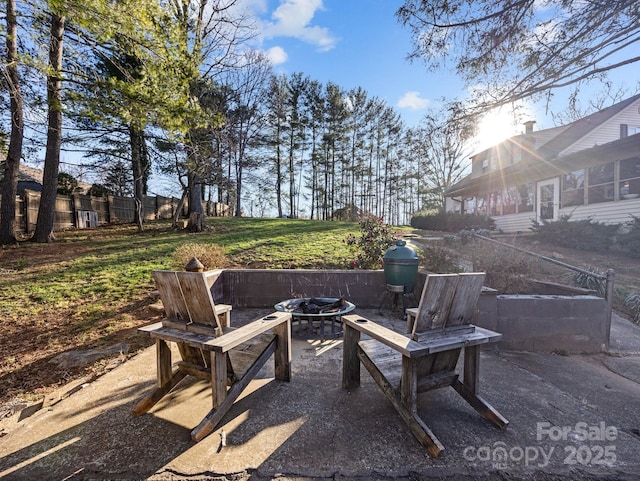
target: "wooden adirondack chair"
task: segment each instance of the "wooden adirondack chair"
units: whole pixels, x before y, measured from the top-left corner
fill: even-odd
[[[417,413],[417,393],[448,386],[452,386],[474,409],[491,422],[504,430],[508,425],[508,421],[478,395],[479,345],[499,341],[501,334],[472,325],[477,310],[476,306],[484,281],[484,273],[469,274],[431,275],[427,277],[418,308],[408,315],[409,334],[402,334],[356,315],[344,316],[343,388],[351,388],[360,385],[360,362],[364,365],[421,444],[426,447],[430,454],[437,458],[445,448]],[[462,382],[455,370],[462,348],[464,348],[464,374]],[[361,340],[361,333],[373,339]]]
[[[197,442],[213,431],[236,400],[273,353],[275,362],[275,379],[289,381],[291,374],[290,361],[291,313],[276,312],[236,329],[229,327],[229,313],[231,305],[215,305],[210,288],[221,271],[197,272],[153,271],[154,276],[167,317],[163,321],[138,329],[156,339],[157,367],[157,388],[138,402],[134,408],[134,413],[138,415],[146,412],[188,375],[211,381],[213,408],[191,432],[192,439]],[[173,370],[171,360],[171,352],[168,342],[176,342],[182,359],[177,364],[177,369]]]

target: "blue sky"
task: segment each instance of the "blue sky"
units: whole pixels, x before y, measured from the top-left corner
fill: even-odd
[[[416,126],[429,107],[437,110],[441,98],[465,98],[465,86],[453,73],[445,72],[436,74],[427,72],[425,66],[419,62],[410,63],[406,58],[411,46],[409,30],[398,22],[394,13],[403,4],[402,0],[243,0],[258,17],[261,34],[258,38],[259,48],[269,53],[276,71],[288,73],[301,72],[323,83],[331,81],[346,89],[361,86],[369,95],[381,98],[399,111],[408,126]],[[504,108],[501,115],[493,115],[480,125],[480,136],[478,148],[484,148],[523,131],[522,125],[513,125],[512,118]],[[535,129],[550,128],[554,125],[545,105],[525,102],[525,120],[536,120]],[[640,76],[638,66],[634,64],[609,76],[615,83],[633,89]],[[568,103],[568,91],[555,91],[551,107],[557,111],[565,109]],[[592,87],[580,90],[584,103],[603,86],[596,84]]]
[[[402,0],[245,0],[260,19],[261,34],[258,40],[260,48],[269,54],[276,72],[292,73],[301,72],[323,83],[331,81],[345,89],[361,87],[370,95],[381,98],[399,111],[408,127],[416,126],[429,108],[437,110],[443,97],[450,99],[464,96],[465,87],[461,81],[449,72],[429,73],[421,62],[411,62],[406,58],[411,49],[410,31],[396,20],[395,12],[402,4]],[[490,125],[483,130],[480,149],[523,131],[521,126],[514,126],[511,118],[506,114],[499,118],[493,118]]]
[[[453,95],[462,88],[461,84],[449,76],[427,75],[423,65],[410,62],[405,58],[411,47],[409,32],[398,23],[394,14],[403,2],[394,0],[272,0],[254,3],[254,11],[260,14],[262,29],[261,48],[269,53],[276,71],[288,73],[302,72],[323,83],[331,81],[345,89],[361,86],[371,96],[379,97],[398,109],[409,126],[415,125],[424,114],[427,108],[436,104],[439,97]]]

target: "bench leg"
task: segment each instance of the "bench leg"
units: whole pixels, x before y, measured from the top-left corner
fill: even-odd
[[[275,373],[275,379],[289,382],[291,379],[291,347],[290,343],[291,335],[291,318],[280,324],[274,328],[274,332],[277,337],[277,344],[274,355]]]
[[[171,351],[169,346],[166,341],[160,339],[156,339],[157,382],[157,388],[150,395],[146,396],[139,401],[134,408],[134,414],[139,415],[145,413],[155,405],[160,399],[174,388],[187,374],[179,370],[173,373],[171,363]]]
[[[464,377],[462,382],[458,380],[451,385],[476,411],[488,421],[502,429],[506,429],[509,423],[502,415],[485,400],[477,394],[479,383],[479,346],[471,346],[465,348],[464,357]]]
[[[366,354],[360,349],[358,349],[358,356],[362,363],[372,376],[381,389],[386,398],[389,400],[421,445],[425,447],[431,456],[438,458],[444,452],[445,448],[439,440],[417,413],[415,398],[404,401],[382,373]]]
[[[278,341],[277,335],[263,351],[246,372],[243,377],[231,386],[224,396],[220,392],[223,386],[222,382],[217,382],[215,378],[212,381],[212,386],[218,386],[218,389],[214,388],[214,406],[198,425],[191,432],[191,437],[193,441],[198,442],[212,432],[250,382],[257,374],[268,359],[275,352]],[[226,361],[221,360],[216,360],[216,364],[212,365],[212,369],[217,365],[222,365],[226,366]],[[226,390],[226,371],[224,377],[224,387]],[[212,358],[216,357],[217,353],[212,353]],[[211,373],[215,376],[215,371]]]
[[[347,389],[359,386],[360,384],[360,362],[358,358],[358,346],[361,336],[360,331],[352,328],[347,323],[343,323],[343,361],[342,384],[343,388]]]

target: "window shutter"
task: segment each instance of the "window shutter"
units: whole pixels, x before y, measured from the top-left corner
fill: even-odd
[[[628,125],[626,124],[620,124],[620,138],[624,138],[628,136]]]

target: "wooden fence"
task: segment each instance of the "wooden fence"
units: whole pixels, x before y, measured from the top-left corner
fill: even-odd
[[[57,195],[55,206],[54,231],[77,228],[89,228],[107,224],[120,223],[132,223],[135,219],[136,206],[133,198],[113,196],[99,197],[74,194],[69,196],[63,195]],[[16,227],[19,232],[30,234],[35,230],[39,207],[40,193],[35,191],[25,190],[23,195],[16,198]],[[143,201],[143,216],[145,221],[170,219],[174,216],[179,203],[179,199],[159,196],[144,196]],[[209,216],[228,216],[233,215],[232,209],[225,204],[214,202],[203,202],[205,214]],[[188,215],[188,204],[185,202],[181,214],[182,218]]]

